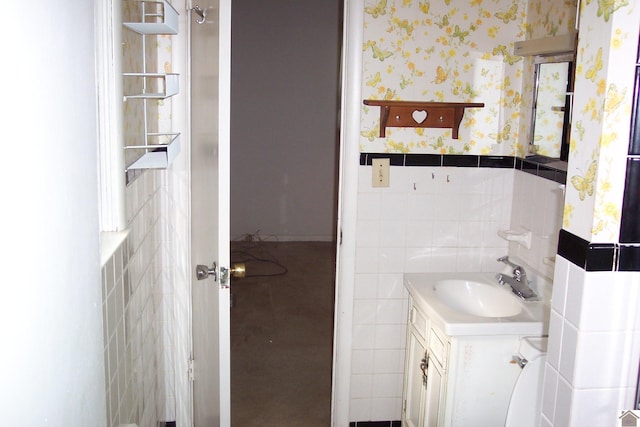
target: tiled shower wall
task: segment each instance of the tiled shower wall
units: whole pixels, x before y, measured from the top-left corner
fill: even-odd
[[[184,144],[183,151],[167,170],[129,171],[126,192],[126,207],[128,238],[103,268],[105,359],[106,365],[108,426],[116,427],[121,423],[137,423],[141,426],[153,426],[159,421],[175,421],[180,425],[191,425],[191,390],[188,372],[191,345],[190,330],[190,268],[188,264],[189,248],[189,144]],[[181,33],[174,36],[149,36],[146,61],[148,68],[181,73],[181,87],[186,87],[186,71],[179,64],[185,64],[187,14],[180,14]],[[181,132],[186,139],[186,94],[181,93],[168,100],[149,102],[150,125],[164,132]],[[123,63],[128,71],[141,71],[141,49],[137,42],[140,37],[124,30]],[[125,111],[125,135],[130,143],[143,129],[140,113]],[[131,18],[139,9],[139,3],[125,0],[123,16]]]
[[[517,255],[532,265],[535,272],[545,277],[546,270],[554,266],[542,260],[555,256],[556,249],[550,241],[556,241],[560,224],[562,192],[559,183],[514,169],[468,167],[391,167],[389,188],[373,188],[371,184],[372,167],[364,165],[359,167],[359,183],[356,261],[356,280],[354,297],[350,421],[397,420],[401,417],[407,295],[402,282],[403,272],[494,271],[502,267],[495,259],[514,250],[519,250]],[[498,230],[521,227],[532,229],[534,243],[530,249],[508,247],[509,243],[497,235]],[[524,210],[514,206],[525,202]],[[534,208],[533,203],[547,205]],[[547,227],[557,228],[554,232]]]
[[[141,425],[155,425],[159,415],[156,399],[159,381],[158,370],[162,363],[159,351],[162,343],[157,318],[161,312],[161,294],[158,290],[161,283],[162,243],[160,176],[157,172],[149,172],[142,175],[126,188],[126,199],[129,236],[103,268],[102,280],[103,290],[103,309],[105,345],[105,373],[107,380],[107,426],[117,427],[120,423],[137,423]]]

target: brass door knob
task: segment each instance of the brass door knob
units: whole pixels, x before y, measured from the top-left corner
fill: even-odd
[[[232,277],[237,278],[242,278],[246,277],[246,267],[245,263],[235,263],[230,270],[230,273]]]

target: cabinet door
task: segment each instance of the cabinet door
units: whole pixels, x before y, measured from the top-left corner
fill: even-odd
[[[427,374],[427,379],[424,414],[424,427],[443,427],[444,418],[445,386],[445,374],[444,370],[436,360],[428,355],[427,361],[428,365]]]
[[[422,421],[424,412],[424,400],[426,388],[424,376],[422,369],[426,360],[426,347],[410,327],[408,339],[407,354],[405,368],[405,374],[403,420],[403,426],[408,427],[421,427],[424,425]]]

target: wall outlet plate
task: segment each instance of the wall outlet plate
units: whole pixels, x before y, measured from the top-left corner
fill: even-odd
[[[389,187],[390,158],[373,158],[372,161],[372,187]]]

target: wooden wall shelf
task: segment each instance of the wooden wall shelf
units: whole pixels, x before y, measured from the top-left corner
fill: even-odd
[[[406,127],[429,128],[452,128],[452,138],[458,139],[458,130],[466,108],[483,108],[485,103],[456,103],[434,102],[402,101],[368,100],[363,100],[365,105],[380,107],[380,137],[386,137],[386,127]]]

